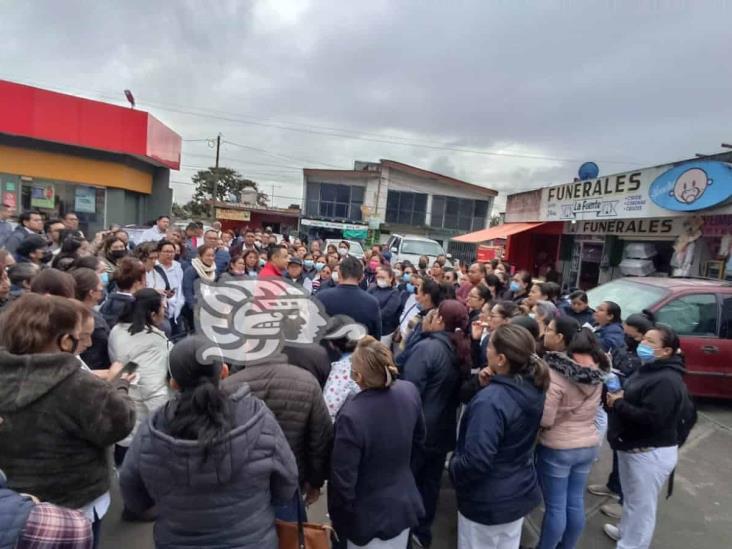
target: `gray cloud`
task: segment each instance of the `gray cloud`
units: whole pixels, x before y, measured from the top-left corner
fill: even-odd
[[[596,160],[604,173],[674,160],[716,150],[720,142],[731,139],[728,129],[732,72],[726,69],[726,56],[732,49],[732,4],[723,1],[675,2],[543,2],[476,0],[449,4],[432,0],[342,2],[337,1],[163,2],[132,0],[122,3],[67,1],[1,2],[0,32],[5,41],[0,52],[0,77],[42,84],[93,97],[123,101],[121,89],[132,88],[141,105],[189,139],[211,137],[220,131],[225,139],[327,166],[349,167],[355,159],[394,158],[492,187],[502,192],[571,180],[581,160]],[[299,200],[302,175],[295,169],[307,163],[226,145],[221,156],[270,192],[273,184],[280,205]],[[218,115],[265,123],[342,128],[368,139],[401,137],[408,141],[541,156],[569,161],[479,155],[291,131],[164,110],[163,108],[216,110]],[[185,143],[184,162],[187,166],[209,166],[214,155],[206,143]],[[175,183],[178,200],[190,194],[192,186]],[[173,179],[185,182],[196,168],[186,168]]]

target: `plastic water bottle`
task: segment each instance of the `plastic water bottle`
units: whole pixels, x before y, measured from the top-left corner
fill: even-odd
[[[622,386],[619,377],[614,372],[610,372],[604,379],[604,383],[606,387],[608,392],[615,393],[621,390]]]

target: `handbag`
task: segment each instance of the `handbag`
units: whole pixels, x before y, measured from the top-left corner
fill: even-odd
[[[330,537],[333,530],[330,526],[312,523],[304,522],[302,514],[302,505],[298,504],[298,519],[297,523],[278,520],[275,521],[277,534],[279,542],[278,549],[331,549]],[[298,498],[301,498],[300,494],[298,489]]]

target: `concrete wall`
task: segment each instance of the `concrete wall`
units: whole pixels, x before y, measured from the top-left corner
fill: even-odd
[[[170,214],[172,207],[172,190],[169,186],[170,176],[170,170],[166,168],[157,168],[153,176],[152,193],[144,198],[145,203],[141,213],[142,217],[140,222],[146,224],[161,215]]]

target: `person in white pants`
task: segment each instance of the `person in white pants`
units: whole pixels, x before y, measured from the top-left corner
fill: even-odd
[[[678,446],[651,449],[650,451],[637,453],[618,451],[619,472],[625,499],[622,516],[619,526],[620,539],[616,549],[639,549],[649,547],[654,533],[659,493],[676,465],[678,456]]]
[[[522,518],[506,524],[492,525],[485,525],[469,520],[460,513],[458,513],[458,547],[463,548],[482,548],[505,549],[514,549],[520,546],[522,527],[524,519]]]

